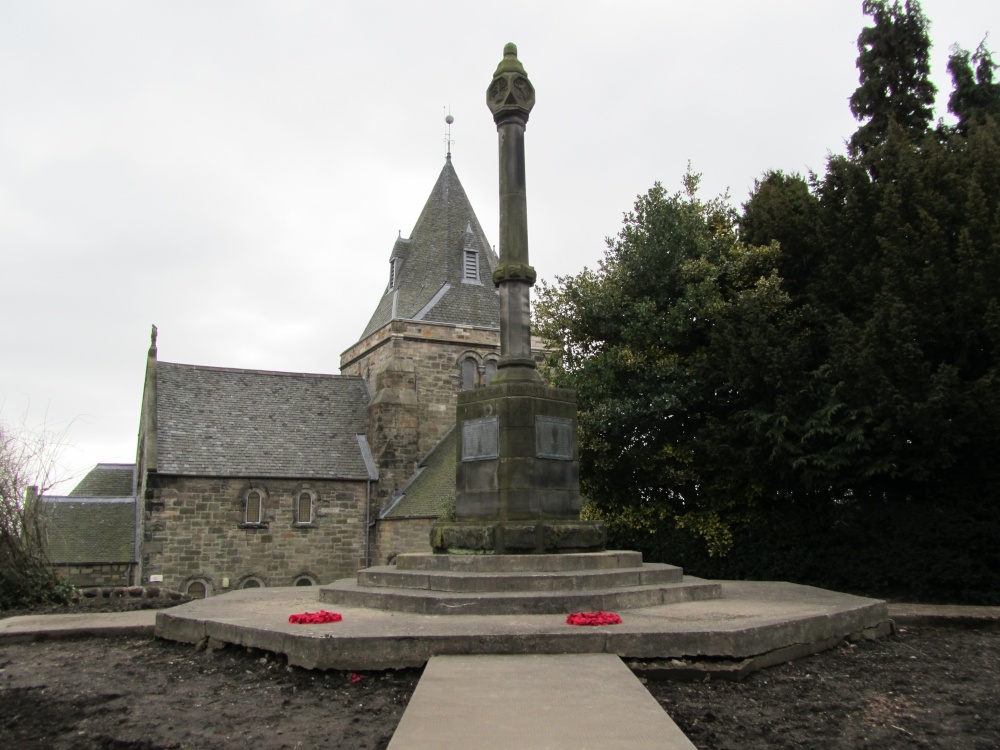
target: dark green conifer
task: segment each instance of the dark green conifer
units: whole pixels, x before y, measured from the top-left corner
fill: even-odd
[[[918,137],[927,130],[933,117],[933,106],[936,89],[929,79],[931,44],[928,31],[929,24],[916,0],[906,0],[905,5],[896,0],[864,0],[863,11],[874,19],[874,25],[864,28],[858,38],[859,55],[857,59],[860,85],[850,99],[851,111],[863,124],[851,138],[850,145],[854,153],[864,154],[883,140],[887,135],[890,121],[895,121],[909,136]]]
[[[965,133],[972,121],[982,122],[988,115],[1000,121],[1000,83],[994,83],[994,72],[999,66],[993,62],[992,54],[983,40],[973,54],[956,45],[952,49],[948,65],[953,82],[953,90],[949,98],[948,108],[958,119],[958,131]]]

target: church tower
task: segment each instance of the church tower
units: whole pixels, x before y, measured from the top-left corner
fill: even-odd
[[[449,154],[409,238],[398,237],[390,253],[386,287],[359,341],[341,355],[341,373],[365,378],[371,395],[367,417],[367,436],[379,474],[376,510],[384,507],[413,474],[416,463],[428,454],[454,425],[457,392],[487,386],[496,370],[500,347],[500,300],[492,275],[499,261],[476,216],[454,168]]]

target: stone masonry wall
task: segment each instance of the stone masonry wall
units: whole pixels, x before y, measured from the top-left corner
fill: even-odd
[[[346,351],[341,358],[341,374],[364,377],[373,398],[369,413],[369,441],[380,473],[376,499],[377,508],[385,507],[396,491],[412,476],[416,462],[426,456],[454,423],[456,395],[461,389],[461,357],[472,352],[481,362],[488,355],[499,354],[499,330],[426,323],[418,321],[393,321]],[[381,403],[379,388],[400,379],[400,375],[390,380],[379,376],[391,368],[402,372],[402,368],[412,369],[415,405],[406,409],[396,405],[391,411]],[[396,425],[407,431],[406,435],[395,436],[388,433]],[[415,431],[410,433],[412,423],[411,414],[416,416]]]
[[[401,518],[399,519],[383,519],[378,522],[378,542],[373,551],[372,560],[372,565],[384,565],[397,554],[408,553],[431,553],[430,538],[431,528],[437,519],[425,518]]]
[[[142,584],[148,584],[150,575],[163,575],[162,586],[183,591],[191,581],[203,581],[210,594],[239,588],[251,577],[264,586],[288,586],[304,575],[317,585],[353,575],[364,564],[364,528],[366,483],[356,481],[267,479],[251,480],[239,478],[155,477],[147,494],[142,552]],[[245,497],[251,486],[263,494],[263,524],[245,525]],[[293,501],[303,489],[314,494],[313,523],[297,525]]]
[[[132,584],[132,572],[135,566],[128,563],[106,564],[60,565],[55,566],[57,575],[78,588],[100,586],[128,586]]]

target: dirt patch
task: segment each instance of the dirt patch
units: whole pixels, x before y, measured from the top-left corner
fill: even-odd
[[[1000,631],[933,628],[903,628],[896,636],[876,641],[863,641],[752,674],[744,682],[674,683],[647,681],[647,687],[697,747],[703,750],[751,750],[781,748],[877,748],[881,750],[933,748],[997,750],[1000,743]]]
[[[280,656],[230,647],[217,651],[143,638],[93,639],[0,645],[0,747],[67,750],[158,750],[186,748],[237,750],[270,750],[318,747],[385,749],[419,677],[419,670],[353,673],[289,668]],[[700,750],[756,750],[766,748],[908,748],[991,749],[1000,748],[1000,630],[910,628],[890,638],[843,647],[751,675],[743,682],[674,683],[648,682],[647,686]]]
[[[160,750],[185,748],[278,750],[334,746],[348,748],[385,749],[419,677],[419,670],[351,673],[310,671],[286,666],[284,660],[271,654],[232,647],[217,651],[195,650],[192,646],[142,638],[91,639],[0,645],[0,746],[25,750]]]

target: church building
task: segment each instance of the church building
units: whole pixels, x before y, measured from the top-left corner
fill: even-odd
[[[353,575],[358,568],[390,561],[398,552],[430,552],[430,525],[454,510],[456,451],[454,436],[456,393],[487,385],[498,367],[500,303],[493,276],[498,260],[458,178],[449,155],[409,238],[397,237],[390,254],[387,283],[358,342],[341,355],[340,375],[271,372],[172,363],[158,360],[155,327],[148,356],[134,476],[136,559],[127,583],[158,584],[202,597],[248,587],[322,584]],[[534,357],[541,360],[541,347],[533,342]]]

